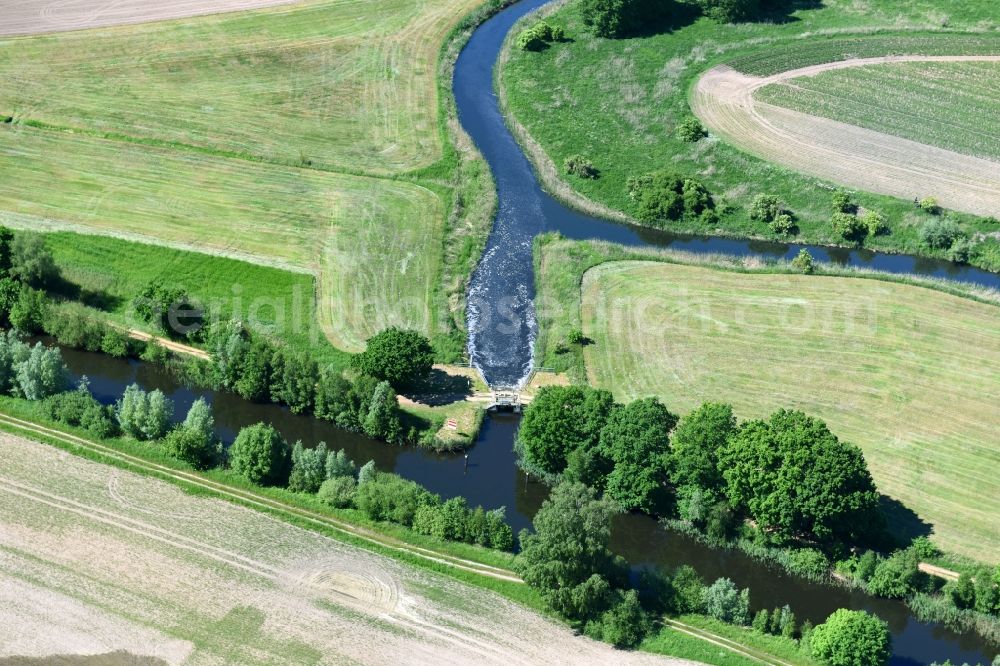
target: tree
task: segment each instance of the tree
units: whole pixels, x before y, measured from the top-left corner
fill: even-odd
[[[877,491],[860,449],[839,441],[821,421],[797,411],[779,410],[767,421],[751,421],[743,424],[720,452],[719,465],[726,483],[726,493],[734,507],[747,510],[762,529],[772,530],[780,538],[808,535],[821,541],[850,543],[875,535],[884,525]]]
[[[642,607],[636,590],[629,590],[620,595],[620,600],[602,615],[600,622],[602,640],[619,648],[633,648],[637,646],[648,632],[651,626],[648,616]]]
[[[787,212],[779,212],[769,224],[771,231],[777,234],[784,235],[790,235],[796,232],[796,224],[792,215]]]
[[[607,478],[605,494],[627,510],[638,509],[652,513],[664,509],[666,501],[665,492],[670,470],[669,434],[678,421],[657,398],[648,398],[634,401],[625,406],[612,410],[600,436],[600,447],[603,455],[615,465]]]
[[[831,222],[832,228],[835,234],[843,239],[858,242],[862,241],[867,233],[868,229],[859,217],[852,213],[835,212],[832,217]]]
[[[5,277],[9,271],[12,265],[12,248],[14,237],[14,232],[10,229],[4,226],[0,226],[0,277]]]
[[[985,571],[980,571],[977,575],[975,581],[975,607],[976,611],[986,614],[997,614],[1000,610],[1000,589],[989,574]]]
[[[730,578],[719,578],[710,586],[704,590],[704,606],[708,615],[726,623],[744,625],[749,621],[749,589],[739,590]]]
[[[31,350],[29,346],[21,340],[19,332],[15,330],[0,331],[0,393],[10,393],[17,389],[16,376],[16,367],[29,356]]]
[[[209,344],[213,369],[218,380],[225,388],[234,389],[243,371],[243,367],[250,347],[250,336],[243,324],[237,321],[227,321],[213,327],[209,336]]]
[[[673,484],[677,486],[692,485],[707,489],[715,489],[722,487],[723,479],[718,467],[718,453],[725,445],[730,436],[736,431],[737,423],[731,405],[720,403],[705,403],[699,408],[680,419],[671,437],[671,450],[674,463],[672,475]]]
[[[782,210],[780,200],[777,196],[768,194],[759,194],[753,200],[750,207],[749,212],[750,219],[755,222],[770,223],[777,217]]]
[[[13,367],[16,384],[19,393],[29,400],[39,400],[63,391],[68,387],[69,383],[68,371],[64,363],[58,347],[47,348],[39,342],[30,351],[27,356],[17,362]]]
[[[840,609],[829,616],[825,622],[817,626],[812,630],[809,642],[812,655],[832,666],[882,666],[887,663],[891,653],[891,638],[887,625],[881,620],[863,611]]]
[[[377,472],[371,479],[359,483],[355,497],[355,505],[370,519],[380,521],[389,521],[411,527],[419,509],[423,506],[440,504],[440,498],[416,483],[393,474],[384,472]]]
[[[47,248],[43,235],[22,232],[15,235],[10,247],[10,265],[9,272],[12,277],[31,286],[39,288],[50,286],[58,280],[59,272],[51,253]]]
[[[682,565],[675,570],[671,583],[676,613],[703,613],[705,609],[705,596],[704,592],[706,588],[704,581],[693,567],[689,565]]]
[[[274,402],[287,405],[293,413],[299,414],[312,411],[318,378],[318,365],[306,352],[295,352],[287,348],[279,348],[271,359],[270,394]]]
[[[183,423],[168,434],[165,443],[166,448],[173,456],[190,464],[198,469],[208,469],[221,459],[221,448],[215,436],[215,426],[211,408],[203,398],[198,398],[190,407]]]
[[[377,387],[371,399],[363,424],[364,433],[372,438],[379,439],[389,442],[399,442],[402,435],[402,427],[399,417],[399,409],[397,397],[388,381],[383,381]]]
[[[707,133],[697,118],[693,116],[688,116],[679,123],[675,129],[675,136],[678,140],[686,142],[694,143],[707,136]]]
[[[581,623],[600,616],[612,602],[612,589],[624,584],[626,571],[622,561],[611,553],[608,547],[610,539],[610,522],[617,509],[608,499],[597,499],[596,493],[582,484],[565,482],[556,486],[533,519],[534,535],[522,530],[520,541],[523,548],[514,565],[527,584],[535,588],[550,607],[572,622]]]
[[[698,4],[707,16],[720,23],[731,23],[747,21],[753,19],[760,10],[760,0],[697,0]]]
[[[374,460],[370,460],[359,469],[357,480],[359,486],[363,485],[374,479],[377,472]]]
[[[976,591],[974,582],[968,572],[962,572],[950,594],[952,600],[955,606],[960,609],[971,609],[975,607],[976,603]]]
[[[878,211],[869,209],[865,211],[861,217],[861,224],[865,227],[867,235],[873,237],[885,233],[887,229],[887,217]]]
[[[957,224],[949,217],[938,219],[932,219],[925,222],[921,227],[919,231],[920,240],[927,247],[933,249],[948,249],[961,235],[961,231]]]
[[[191,430],[202,440],[207,444],[211,442],[215,439],[215,422],[211,407],[204,398],[200,397],[191,404],[182,426]]]
[[[140,319],[157,327],[162,331],[171,336],[191,337],[201,330],[204,314],[194,303],[193,300],[181,286],[167,286],[159,278],[149,282],[132,301],[134,311]]]
[[[357,487],[357,483],[353,477],[347,476],[337,476],[328,479],[322,483],[317,493],[317,498],[321,501],[335,508],[347,508],[353,506]]]
[[[768,633],[769,627],[769,614],[767,609],[762,609],[755,614],[751,624],[753,630],[759,633]]]
[[[44,291],[33,289],[27,286],[22,286],[9,314],[9,319],[12,326],[18,330],[30,334],[42,332],[49,308],[49,300]]]
[[[591,450],[599,444],[601,430],[604,426],[614,404],[610,392],[578,386],[551,386],[542,388],[524,412],[515,447],[521,458],[521,466],[540,474],[558,474],[566,468],[568,455],[576,449]]]
[[[288,482],[288,489],[295,492],[314,493],[318,491],[323,482],[327,479],[326,470],[326,463],[328,455],[325,442],[320,442],[314,449],[305,449],[301,441],[297,441],[292,448],[291,459],[292,466]]]
[[[408,387],[425,378],[430,373],[434,359],[433,349],[428,339],[418,332],[391,327],[382,331],[368,340],[365,351],[352,357],[352,365],[358,371],[389,383],[398,390]]]
[[[581,12],[584,24],[591,29],[596,36],[607,38],[625,37],[638,31],[645,25],[659,19],[662,13],[662,0],[583,0],[581,4]]]
[[[152,440],[162,438],[167,434],[173,411],[173,403],[158,389],[148,393],[134,383],[127,387],[116,408],[116,414],[122,431],[133,438],[141,440]]]
[[[637,207],[636,214],[639,219],[651,223],[662,223],[666,221],[678,220],[684,217],[694,219],[713,207],[712,199],[708,191],[699,181],[667,171],[657,171],[637,177],[630,177],[627,181],[627,186],[630,197],[636,202]]]
[[[867,584],[867,590],[871,594],[888,598],[904,598],[908,596],[917,588],[921,581],[922,575],[918,568],[919,559],[913,551],[905,550],[893,553],[893,555],[877,564]]]
[[[353,461],[349,460],[345,451],[342,449],[336,452],[330,451],[327,455],[325,462],[325,475],[326,479],[330,479],[340,477],[354,477],[356,472],[356,467]]]
[[[280,484],[286,480],[288,460],[288,445],[282,436],[269,424],[259,423],[241,429],[229,452],[230,464],[233,470],[255,484]]]
[[[353,408],[351,399],[352,385],[340,372],[330,366],[322,370],[317,384],[315,402],[315,415],[319,418],[335,423],[341,415],[350,412]]]

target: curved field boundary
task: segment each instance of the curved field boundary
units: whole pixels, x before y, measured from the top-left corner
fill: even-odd
[[[1000,62],[1000,56],[932,56],[908,55],[844,60],[796,69],[765,77],[748,76],[724,65],[712,68],[698,80],[692,93],[691,108],[708,129],[742,150],[798,171],[859,189],[908,199],[933,195],[944,207],[984,215],[997,215],[1000,211],[1000,163],[966,155],[836,121],[810,115],[757,101],[753,94],[763,86],[833,70],[897,62]]]
[[[157,21],[218,13],[240,11],[293,3],[299,0],[103,0],[95,2],[84,0],[50,0],[42,2],[30,2],[22,0],[1,0],[0,8],[4,20],[0,26],[0,36],[10,36],[36,34]]]

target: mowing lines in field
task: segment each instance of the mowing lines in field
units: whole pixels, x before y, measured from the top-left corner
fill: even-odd
[[[599,265],[585,274],[582,300],[584,333],[597,343],[584,349],[590,381],[623,399],[659,395],[672,410],[685,413],[705,401],[731,402],[741,418],[763,417],[780,408],[796,408],[824,419],[836,435],[862,447],[879,488],[934,524],[935,538],[950,551],[993,562],[1000,552],[1000,516],[992,509],[1000,503],[1000,480],[993,471],[1000,465],[1000,453],[995,446],[1000,417],[994,406],[1000,398],[1000,308],[917,287],[853,278],[734,273],[706,268],[646,262],[617,262]]]

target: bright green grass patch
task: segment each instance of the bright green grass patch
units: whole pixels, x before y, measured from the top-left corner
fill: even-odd
[[[589,378],[594,385],[612,390],[621,401],[655,394],[682,414],[707,401],[731,402],[741,418],[761,418],[780,408],[796,408],[825,420],[836,435],[861,447],[878,486],[933,526],[935,540],[947,550],[992,563],[1000,552],[1000,517],[992,509],[1000,500],[1000,479],[992,472],[1000,463],[1000,452],[995,447],[1000,415],[994,407],[1000,384],[1000,307],[908,285],[852,278],[782,274],[744,274],[696,266],[627,261],[601,264],[587,272],[582,283],[582,331],[595,342],[583,350]]]
[[[809,666],[816,664],[801,648],[798,641],[783,637],[758,633],[748,628],[724,623],[702,615],[682,615],[678,620],[699,630],[721,637],[725,641],[736,643],[739,649],[748,652],[765,661],[776,658],[790,664]],[[719,661],[714,663],[752,664],[761,663],[695,638],[668,627],[663,627],[659,632],[644,641],[641,650],[695,659],[705,656],[719,657]],[[669,650],[681,650],[676,653]]]
[[[574,190],[597,203],[632,216],[636,209],[625,187],[628,178],[663,168],[700,178],[728,212],[714,228],[693,222],[670,223],[668,229],[706,234],[780,239],[765,224],[749,220],[748,205],[758,193],[776,194],[798,217],[799,239],[826,244],[843,243],[830,227],[832,185],[755,158],[715,139],[687,143],[675,137],[675,127],[691,114],[687,93],[698,76],[715,65],[733,62],[758,73],[858,55],[881,55],[909,51],[1000,53],[1000,35],[993,29],[997,16],[992,2],[942,2],[874,0],[866,3],[824,2],[820,8],[795,10],[788,21],[723,26],[704,18],[679,18],[677,27],[652,36],[619,40],[595,39],[583,25],[577,2],[559,7],[548,20],[565,28],[571,40],[534,53],[513,48],[500,72],[501,89],[510,114],[519,121],[561,172],[564,159],[577,153],[590,159],[601,172],[598,179],[582,179],[560,173],[560,178]],[[919,242],[918,229],[928,218],[907,202],[885,196],[857,193],[858,204],[884,212],[892,233],[865,241],[873,249],[935,255]],[[1000,231],[996,223],[960,214],[956,217],[970,233]],[[985,30],[969,36],[931,32],[947,22],[948,30]],[[986,268],[1000,265],[981,251],[973,260]]]
[[[0,113],[47,124],[193,145],[281,162],[378,173],[405,171],[428,165],[442,158],[435,76],[439,49],[450,29],[481,0],[433,0],[417,3],[407,0],[315,0],[261,10],[95,30],[0,40]]]
[[[29,229],[70,229],[140,240],[311,272],[319,277],[320,324],[334,345],[348,351],[359,351],[367,338],[386,326],[399,323],[434,335],[442,308],[437,306],[445,220],[444,203],[435,192],[415,184],[252,162],[44,130],[0,128],[0,224]]]
[[[757,91],[756,96],[761,101],[962,153],[992,159],[1000,159],[1000,128],[995,121],[1000,109],[1000,86],[995,85],[1000,75],[1000,62],[966,62],[962,63],[932,62],[901,62],[830,71],[769,85]]]

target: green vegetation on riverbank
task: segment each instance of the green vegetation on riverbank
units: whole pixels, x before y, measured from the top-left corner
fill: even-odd
[[[639,216],[638,205],[630,196],[628,180],[664,169],[700,180],[715,197],[717,218],[700,216],[666,222],[669,230],[760,238],[786,238],[785,232],[772,230],[766,221],[750,219],[749,208],[756,195],[773,194],[793,213],[799,239],[826,244],[845,244],[831,224],[830,185],[752,157],[714,139],[694,141],[678,130],[691,113],[687,93],[698,75],[717,64],[733,62],[738,69],[763,73],[848,57],[901,53],[1000,53],[1000,43],[988,2],[955,3],[891,2],[883,0],[848,7],[840,3],[793,10],[764,23],[718,24],[683,3],[659,29],[651,25],[642,36],[623,39],[597,39],[583,24],[580,2],[563,3],[545,20],[564,29],[568,39],[536,52],[508,46],[500,74],[500,90],[517,134],[532,156],[548,188],[563,198],[599,214]],[[947,248],[932,248],[921,240],[920,230],[931,218],[906,201],[858,191],[856,204],[886,215],[889,231],[864,240],[872,249],[947,257]],[[986,269],[1000,270],[1000,241],[987,235],[1000,230],[997,221],[955,213],[954,220],[968,237],[981,239],[967,260]],[[565,159],[578,155],[592,162],[600,177],[587,179],[562,173]]]

